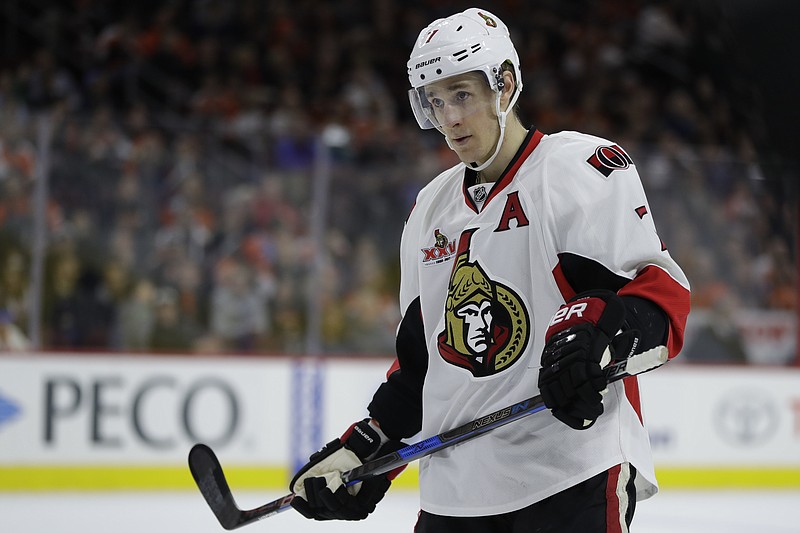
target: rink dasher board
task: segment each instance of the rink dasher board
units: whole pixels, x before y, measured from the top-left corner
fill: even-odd
[[[291,475],[292,448],[309,435],[297,435],[296,391],[292,391],[298,357],[219,357],[122,355],[39,354],[0,357],[0,491],[193,489],[186,462],[187,451],[200,440],[214,447],[229,474],[231,485],[241,489],[284,489]],[[800,369],[705,367],[674,365],[640,377],[643,412],[650,434],[657,474],[662,487],[800,488]],[[392,362],[390,358],[338,358],[312,360],[322,375],[316,440],[330,440],[355,420],[366,416],[365,407]],[[415,467],[398,478],[396,485],[415,489],[419,478]]]

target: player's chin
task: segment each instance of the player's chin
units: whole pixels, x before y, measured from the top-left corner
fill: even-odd
[[[461,148],[457,146],[453,146],[454,150],[457,155],[462,162],[466,164],[473,164],[478,162],[479,157],[476,151],[471,149]]]

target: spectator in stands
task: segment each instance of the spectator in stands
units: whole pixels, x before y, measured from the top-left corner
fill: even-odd
[[[30,349],[30,341],[24,333],[14,322],[14,318],[9,310],[5,308],[0,308],[0,353],[7,352],[22,352]]]
[[[211,296],[210,307],[210,331],[223,340],[228,351],[250,352],[259,347],[268,331],[268,294],[256,284],[251,270],[243,263],[234,259],[224,260],[218,265],[216,283]]]
[[[144,278],[135,282],[126,300],[120,305],[118,316],[119,344],[118,348],[131,351],[145,351],[150,348],[156,319],[155,315],[156,301],[156,288],[151,280]]]
[[[149,348],[155,352],[180,353],[190,353],[200,333],[197,327],[190,318],[180,313],[179,296],[176,290],[170,287],[163,287],[157,290],[155,298],[155,320],[150,338]]]
[[[96,290],[85,287],[106,260],[120,261],[132,277],[178,288],[180,309],[193,317],[202,333],[217,342],[211,296],[231,289],[212,275],[219,260],[236,256],[258,271],[264,285],[287,305],[267,314],[259,338],[276,351],[301,349],[306,325],[306,283],[312,251],[308,234],[309,176],[314,167],[314,137],[323,130],[336,140],[329,198],[327,251],[339,283],[330,298],[374,306],[376,293],[362,294],[348,266],[360,240],[369,240],[377,270],[387,270],[397,262],[389,245],[400,234],[395,211],[408,211],[420,185],[413,180],[453,165],[453,153],[437,141],[419,137],[406,108],[402,63],[417,31],[430,17],[430,3],[416,0],[294,8],[286,2],[200,3],[182,0],[152,9],[136,3],[102,7],[89,1],[55,13],[46,32],[35,26],[22,31],[11,19],[0,22],[5,33],[0,70],[0,225],[20,242],[32,243],[32,194],[38,171],[37,114],[49,110],[53,119],[47,216],[51,250],[64,280],[48,277],[45,322],[48,347],[140,346],[147,319],[141,314],[127,341],[115,341],[105,321],[85,321],[76,309],[103,309]],[[511,27],[530,77],[525,86],[535,96],[525,101],[520,115],[544,131],[577,129],[602,136],[613,126],[643,171],[653,211],[666,221],[659,234],[689,276],[697,295],[711,294],[722,282],[743,305],[786,310],[796,307],[793,205],[788,194],[772,189],[732,95],[746,80],[727,79],[719,66],[726,63],[721,17],[702,18],[692,4],[677,0],[521,4],[499,0],[517,15]],[[699,248],[713,253],[714,272],[692,277],[693,257]],[[80,261],[76,269],[55,249],[70,240]],[[126,299],[144,314],[147,297]],[[336,334],[337,348],[358,346]],[[46,4],[33,3],[27,12],[37,15]],[[13,309],[19,325],[28,312]],[[341,317],[330,316],[326,324],[342,323]]]
[[[0,304],[7,313],[7,318],[13,317],[13,323],[22,333],[28,330],[28,316],[31,304],[29,287],[28,262],[22,252],[15,248],[11,248],[0,266]]]

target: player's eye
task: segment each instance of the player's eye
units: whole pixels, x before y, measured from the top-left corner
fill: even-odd
[[[442,108],[444,105],[444,100],[440,98],[430,95],[428,95],[428,100],[431,106],[435,108]]]
[[[467,100],[471,96],[469,92],[465,91],[458,91],[456,95],[456,101],[459,102],[463,102]]]

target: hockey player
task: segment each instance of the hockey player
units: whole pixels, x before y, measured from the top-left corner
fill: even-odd
[[[402,233],[400,298],[403,316],[397,335],[397,360],[368,406],[369,416],[315,454],[291,482],[294,508],[313,519],[363,519],[375,508],[396,472],[348,488],[342,485],[338,474],[399,446],[402,438],[434,435],[539,392],[553,416],[531,416],[422,459],[420,466],[421,510],[415,532],[447,533],[544,531],[585,533],[628,531],[637,501],[655,494],[657,487],[635,376],[609,385],[601,368],[609,362],[659,347],[672,358],[680,351],[689,307],[689,283],[660,240],[635,165],[623,148],[611,141],[577,132],[546,134],[522,125],[513,108],[524,86],[518,58],[505,24],[488,10],[472,9],[435,21],[420,33],[408,63],[411,107],[421,128],[437,128],[462,162],[438,176],[421,191]]]

